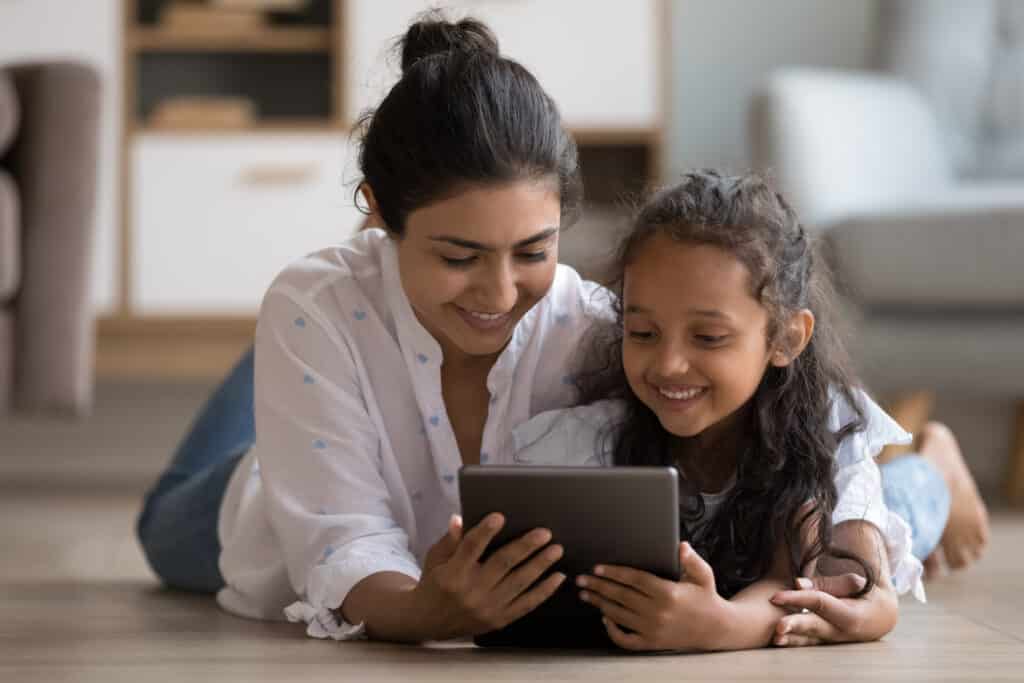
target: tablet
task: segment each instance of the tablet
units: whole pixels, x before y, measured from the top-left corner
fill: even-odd
[[[591,573],[596,564],[616,564],[644,570],[667,579],[679,580],[679,512],[677,471],[671,467],[551,467],[529,466],[464,466],[458,475],[464,528],[468,530],[493,511],[503,513],[507,522],[488,549],[488,554],[534,528],[545,527],[553,532],[552,542],[564,546],[564,555],[551,570],[565,573],[567,578],[555,595],[530,614],[504,628],[475,638],[476,644],[486,646],[614,648],[596,608],[581,601],[575,579],[580,573]]]

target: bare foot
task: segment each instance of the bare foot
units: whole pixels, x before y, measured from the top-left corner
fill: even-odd
[[[953,569],[961,569],[979,559],[989,540],[989,522],[987,509],[964,459],[955,437],[949,428],[939,422],[928,422],[920,432],[920,454],[935,464],[947,482],[951,495],[951,506],[949,518],[941,540],[942,553],[949,567]],[[939,559],[933,555],[925,562],[934,570]]]

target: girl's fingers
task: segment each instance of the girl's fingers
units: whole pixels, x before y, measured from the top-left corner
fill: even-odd
[[[783,591],[774,595],[771,599],[772,603],[779,606],[797,609],[805,609],[842,631],[849,631],[855,626],[857,619],[856,611],[852,604],[821,591],[805,589],[792,591]],[[783,617],[787,619],[792,617]]]
[[[615,644],[624,649],[637,651],[650,649],[646,644],[642,636],[637,633],[627,633],[606,616],[603,620],[608,635]]]
[[[715,590],[715,580],[713,571],[709,564],[696,552],[688,542],[682,542],[680,546],[680,562],[684,575],[682,581],[694,583],[703,588]]]
[[[637,612],[644,611],[650,603],[649,597],[630,586],[592,576],[582,576],[577,579],[577,585],[585,590]]]
[[[780,647],[803,647],[821,645],[825,642],[816,638],[794,634],[788,634],[781,636],[776,636],[773,641],[773,644]]]
[[[666,581],[654,575],[647,572],[627,567],[612,565],[598,565],[594,570],[595,576],[586,577],[595,581],[606,579],[619,585],[632,587],[636,591],[650,598],[657,598],[666,592]]]
[[[866,578],[855,573],[847,573],[836,576],[816,576],[812,579],[797,579],[798,583],[803,582],[810,582],[810,585],[801,586],[802,589],[815,589],[839,598],[846,598],[856,594],[866,585]]]
[[[587,591],[583,591],[580,595],[581,600],[600,609],[604,616],[621,625],[638,632],[643,632],[643,620],[639,614],[598,594]]]
[[[844,642],[850,639],[845,634],[823,618],[813,613],[803,613],[785,616],[781,619],[776,629],[776,639],[785,638],[787,642],[792,638],[808,638],[826,642]]]

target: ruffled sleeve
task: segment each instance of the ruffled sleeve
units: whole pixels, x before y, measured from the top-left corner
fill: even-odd
[[[833,525],[856,520],[869,522],[878,528],[884,538],[889,557],[890,573],[895,590],[901,595],[910,592],[917,600],[924,602],[926,598],[922,581],[923,565],[912,553],[912,530],[905,520],[886,506],[882,491],[880,470],[874,460],[885,446],[891,444],[905,445],[912,441],[912,437],[863,392],[858,392],[857,398],[866,420],[865,429],[844,439],[837,450],[835,479],[838,495],[837,504],[832,517]],[[830,427],[836,430],[852,421],[856,415],[850,405],[838,396],[834,396]]]
[[[516,463],[555,466],[608,466],[612,465],[611,450],[614,428],[624,415],[624,405],[618,401],[606,400],[587,405],[540,413],[513,430],[514,458]]]

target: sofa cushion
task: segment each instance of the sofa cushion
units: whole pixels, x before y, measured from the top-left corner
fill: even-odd
[[[17,95],[10,77],[6,71],[0,68],[0,158],[2,158],[11,145],[17,130],[20,119],[20,109]]]
[[[841,285],[860,304],[868,307],[915,309],[923,311],[952,310],[1024,310],[1024,269],[1020,264],[1020,254],[1024,253],[1024,183],[998,185],[960,186],[956,189],[942,192],[935,198],[849,218],[834,225],[827,233],[828,248]]]
[[[20,283],[21,267],[20,259],[21,253],[19,200],[13,178],[4,170],[0,168],[0,307],[13,297]]]
[[[0,416],[8,411],[12,401],[14,377],[14,345],[15,341],[14,326],[14,315],[13,310],[0,307]]]

